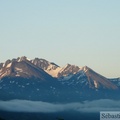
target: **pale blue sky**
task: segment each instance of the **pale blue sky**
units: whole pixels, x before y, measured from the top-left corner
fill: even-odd
[[[0,0],[0,62],[3,62],[9,59],[15,58],[19,56],[26,56],[31,59],[37,57],[46,59],[49,61],[54,62],[61,66],[63,66],[68,63],[77,65],[82,66],[86,65],[103,75],[107,77],[120,77],[120,16],[120,0]]]

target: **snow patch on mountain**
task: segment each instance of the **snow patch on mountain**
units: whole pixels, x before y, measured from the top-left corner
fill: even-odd
[[[54,69],[49,68],[46,70],[45,71],[52,76],[57,78],[58,76],[58,74],[61,69],[59,66],[58,68]]]
[[[17,72],[16,76],[19,77],[20,76]]]
[[[5,67],[5,63],[3,63],[3,67]]]
[[[7,68],[11,67],[12,63],[10,63],[5,67]]]
[[[21,68],[15,67],[16,72],[23,72],[23,69]]]
[[[94,80],[95,89],[96,88],[98,88],[98,85],[96,81]]]
[[[8,71],[5,72],[0,74],[0,76],[1,78],[8,75],[7,72]]]

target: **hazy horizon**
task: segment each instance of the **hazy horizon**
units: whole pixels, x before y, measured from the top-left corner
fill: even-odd
[[[120,9],[119,4],[120,6],[120,1],[106,0],[97,1],[93,0],[64,0],[58,1],[54,0],[48,1],[50,0],[23,0],[19,1],[11,0],[11,1],[8,0],[4,1],[0,1],[0,18],[1,16],[0,23],[0,45],[1,43],[0,52],[1,52],[0,63],[4,62],[8,59],[17,58],[17,57],[26,56],[31,59],[34,59],[35,57],[42,58],[55,63],[61,66],[63,66],[68,63],[80,66],[87,66],[91,68],[102,75],[109,78],[120,77],[120,62],[119,64],[120,58],[120,52],[119,54],[120,49],[119,44],[120,46],[120,33],[119,35],[120,27]]]

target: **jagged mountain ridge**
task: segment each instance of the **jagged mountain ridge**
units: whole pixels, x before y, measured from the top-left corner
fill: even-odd
[[[61,78],[61,80],[63,84],[67,84],[72,86],[72,85],[77,86],[80,85],[78,86],[84,88],[88,87],[86,88],[97,89],[111,89],[115,90],[119,88],[116,86],[117,85],[113,83],[109,80],[103,76],[97,73],[88,67],[86,66],[84,67],[80,70],[80,71],[73,75],[70,75],[66,77]]]
[[[44,59],[34,58],[36,59],[31,60],[24,56],[23,57],[19,57],[16,59],[8,60],[4,63],[0,63],[0,70],[6,67],[8,64],[17,61],[15,62],[27,61],[31,62],[33,64],[41,69],[42,69],[46,72],[53,77],[57,77],[56,78],[69,75],[69,74],[73,74],[77,73],[80,69],[78,66],[67,64],[66,66],[62,67],[61,67],[56,64],[52,62],[50,62]]]
[[[0,72],[0,100],[22,99],[33,100],[37,100],[51,102],[75,102],[87,100],[102,99],[120,99],[119,92],[119,88],[118,83],[111,81],[99,74],[94,71],[90,68],[86,66],[82,67],[80,67],[73,65],[67,64],[66,66],[62,67],[59,66],[52,62],[52,63],[46,60],[37,58],[31,60],[24,56],[25,57],[20,57],[16,59],[8,60],[4,63],[0,64],[1,65]]]
[[[88,67],[86,66],[82,67],[74,66],[76,65],[67,64],[66,66],[62,67],[59,66],[54,63],[48,61],[44,59],[34,58],[36,59],[31,60],[24,56],[23,57],[19,57],[16,59],[8,60],[4,63],[1,63],[0,66],[1,66],[0,73],[0,79],[1,79],[7,76],[12,77],[19,77],[28,78],[33,77],[43,79],[52,79],[52,77],[56,77],[60,82],[61,80],[63,84],[64,83],[68,85],[74,85],[79,83],[81,87],[82,86],[87,86],[88,88],[95,89],[103,88],[104,89],[118,89],[118,86],[117,86],[112,82],[106,78],[97,73]],[[48,77],[45,77],[46,76]]]
[[[42,69],[53,77],[57,77],[58,72],[61,68],[59,66],[52,62],[50,62],[44,59],[34,58],[36,59],[31,60],[32,63]]]
[[[101,75],[97,73],[91,69],[85,66],[85,69],[84,67],[86,75],[89,81],[89,83],[91,86],[89,87],[94,87],[95,86],[95,88],[105,87],[105,88],[109,89],[113,88],[111,89],[117,89],[117,86],[112,84],[108,79]],[[94,86],[93,85],[91,81],[91,79],[94,83]]]
[[[42,80],[52,79],[53,78],[42,69],[38,67],[33,64],[28,60],[24,58],[22,59],[21,57],[20,59],[8,60],[4,63],[2,68],[0,70],[0,79],[1,79],[8,76],[9,77],[20,77],[27,78],[31,78],[33,77],[38,79],[38,78]]]

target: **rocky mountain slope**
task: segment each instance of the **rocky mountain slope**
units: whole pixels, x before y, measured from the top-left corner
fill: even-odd
[[[25,57],[20,57],[16,59],[8,60],[4,63],[0,63],[0,99],[24,99],[36,100],[51,101],[74,101],[85,100],[110,98],[119,99],[120,97],[118,94],[120,90],[119,82],[120,80],[118,79],[108,79],[94,71],[90,68],[86,66],[82,67],[77,66],[68,64],[66,66],[62,67],[61,67],[54,63],[48,61],[44,59],[34,58],[36,59],[30,60],[24,56]]]

